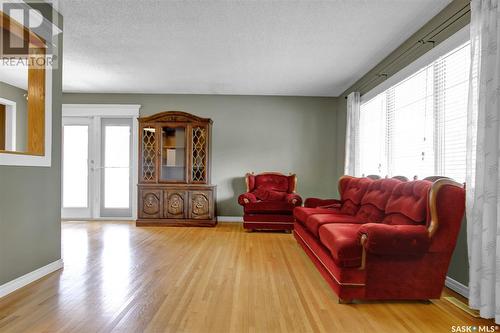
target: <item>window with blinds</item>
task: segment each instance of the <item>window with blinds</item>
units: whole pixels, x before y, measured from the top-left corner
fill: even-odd
[[[462,183],[465,179],[466,143],[468,88],[470,57],[470,44],[466,43],[441,57],[427,66],[361,105],[360,113],[359,160],[359,175],[377,174],[390,177],[398,175],[406,176],[411,180],[415,175],[419,180],[432,175],[448,176]]]

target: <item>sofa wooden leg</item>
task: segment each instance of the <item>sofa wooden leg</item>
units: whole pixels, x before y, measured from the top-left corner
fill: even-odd
[[[351,299],[345,299],[339,298],[338,301],[339,304],[353,304],[353,300]]]

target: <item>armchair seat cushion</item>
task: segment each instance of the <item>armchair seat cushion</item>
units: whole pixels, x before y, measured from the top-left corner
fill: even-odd
[[[339,223],[360,224],[362,223],[359,219],[354,216],[345,214],[337,213],[332,213],[328,214],[317,214],[309,216],[305,222],[305,227],[313,234],[317,237],[319,236],[319,231],[320,227],[326,224],[335,223],[333,224]]]
[[[292,215],[295,206],[293,204],[283,201],[259,201],[255,202],[250,202],[244,206],[244,214],[277,214]]]
[[[362,247],[357,236],[361,225],[343,224],[333,223],[335,224],[328,224],[324,225],[319,228],[319,237],[321,242],[330,252],[335,263],[339,266],[345,268],[354,267],[358,267],[361,265],[362,257]]]
[[[327,214],[338,213],[340,209],[336,208],[322,208],[318,207],[318,208],[296,207],[293,212],[294,215],[296,219],[297,220],[303,224],[305,224],[305,223],[309,217],[315,214]]]

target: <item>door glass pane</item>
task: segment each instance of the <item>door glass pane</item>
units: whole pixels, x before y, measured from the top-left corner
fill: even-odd
[[[104,141],[105,145],[104,150],[104,208],[129,208],[130,204],[130,127],[121,125],[106,125],[104,128]]]
[[[63,151],[63,207],[80,208],[84,208],[88,207],[88,125],[65,125],[63,133],[64,146]]]
[[[186,157],[185,152],[186,148],[185,131],[185,127],[162,127],[162,134],[161,165],[161,179],[168,181],[185,181],[185,161]]]

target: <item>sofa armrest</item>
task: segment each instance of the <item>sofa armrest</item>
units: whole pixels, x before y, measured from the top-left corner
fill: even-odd
[[[340,207],[341,203],[341,201],[336,199],[329,199],[311,198],[307,198],[305,201],[304,206],[308,208],[314,208],[322,206],[330,206],[331,208],[336,207]]]
[[[256,202],[257,200],[256,196],[253,193],[247,192],[243,194],[241,194],[238,198],[238,202],[241,206],[245,206],[247,204],[252,202]]]
[[[302,203],[302,199],[298,194],[294,193],[288,193],[286,196],[286,201],[289,203],[294,205],[295,206],[300,206]]]
[[[358,232],[358,237],[367,252],[380,255],[421,255],[428,251],[431,241],[427,228],[423,225],[390,225],[375,223],[368,223],[361,226]]]

